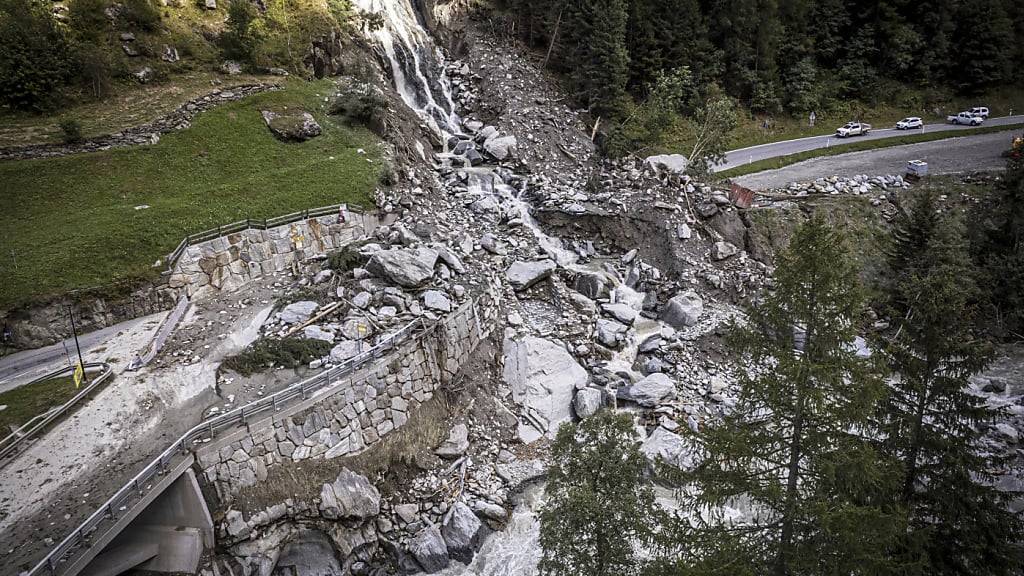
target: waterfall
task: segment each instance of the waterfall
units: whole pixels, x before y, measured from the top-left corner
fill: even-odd
[[[381,25],[370,27],[364,23],[364,34],[379,45],[389,61],[396,90],[408,106],[415,111],[439,134],[458,132],[459,123],[444,66],[444,59],[440,50],[422,24],[410,0],[355,0],[354,5],[360,11],[381,16]]]

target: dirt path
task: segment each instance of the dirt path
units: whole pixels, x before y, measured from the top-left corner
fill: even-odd
[[[1008,148],[1012,131],[982,135],[965,137],[815,158],[779,169],[761,172],[735,178],[739,184],[755,189],[766,189],[783,187],[792,182],[813,180],[820,177],[833,176],[851,177],[858,174],[878,175],[889,174],[903,174],[908,160],[923,159],[929,162],[929,173],[934,174],[943,174],[981,170],[992,170],[1001,169],[1006,165],[1001,153]]]

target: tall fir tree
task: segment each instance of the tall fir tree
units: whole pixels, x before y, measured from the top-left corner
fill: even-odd
[[[704,436],[705,455],[692,474],[695,511],[702,520],[692,529],[683,529],[683,541],[691,557],[689,572],[720,574],[817,574],[872,575],[898,573],[899,567],[884,551],[904,530],[903,514],[886,499],[898,481],[898,470],[871,445],[872,414],[885,389],[872,363],[857,356],[852,344],[863,305],[857,270],[846,250],[841,235],[819,216],[801,225],[777,264],[776,289],[750,311],[747,324],[735,334],[736,350],[759,367],[752,375],[742,373],[742,392],[734,412],[719,425],[708,428]],[[721,510],[744,504],[750,517],[745,522],[725,522]]]
[[[566,51],[564,60],[575,96],[586,104],[594,116],[617,118],[627,106],[626,88],[629,74],[629,60],[625,37],[628,18],[628,0],[567,0],[561,25]]]
[[[624,576],[639,573],[640,558],[637,554],[638,547],[653,544],[661,512],[654,499],[653,490],[643,477],[647,461],[637,448],[633,418],[628,415],[618,415],[607,409],[577,424],[562,424],[553,443],[546,488],[547,500],[540,513],[540,544],[543,551],[538,570],[545,576]]]
[[[975,315],[978,292],[962,226],[953,216],[941,213],[933,195],[927,192],[915,200],[909,210],[902,213],[894,229],[888,292],[895,333],[883,342],[885,355],[896,375],[886,402],[881,405],[885,451],[904,463],[899,499],[910,513],[912,532],[907,548],[921,547],[925,573],[947,575],[1006,575],[1019,573],[1021,566],[1017,546],[1023,536],[1021,520],[1007,508],[1010,496],[993,487],[994,473],[1005,463],[978,445],[980,426],[993,420],[998,414],[968,389],[968,378],[982,370],[990,358],[991,347],[976,333]]]

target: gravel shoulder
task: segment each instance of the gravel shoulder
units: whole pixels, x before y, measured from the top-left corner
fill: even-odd
[[[930,174],[946,174],[973,171],[982,171],[1002,169],[1005,161],[1000,155],[1009,145],[1011,133],[1003,132],[983,135],[962,137],[930,142],[893,147],[811,159],[779,169],[751,174],[735,178],[735,182],[752,189],[767,189],[783,187],[793,182],[813,180],[820,177],[832,176],[851,177],[860,174],[902,174],[905,170],[907,161],[917,159],[927,160]]]

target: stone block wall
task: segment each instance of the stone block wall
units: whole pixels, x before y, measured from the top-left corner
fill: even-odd
[[[387,434],[405,424],[410,414],[456,375],[478,345],[497,324],[499,316],[499,292],[489,288],[459,307],[440,321],[436,328],[402,344],[391,354],[368,364],[331,388],[259,422],[252,423],[246,432],[217,441],[197,452],[197,466],[205,482],[214,487],[222,506],[228,505],[239,490],[265,480],[271,467],[285,465],[311,458],[332,458],[353,455],[371,447]]]
[[[173,289],[186,291],[190,298],[202,297],[212,291],[236,289],[253,279],[288,269],[296,262],[312,257],[319,257],[363,238],[377,226],[377,217],[346,210],[344,222],[339,223],[337,214],[308,219],[263,230],[249,229],[189,246],[175,264],[167,284]]]

